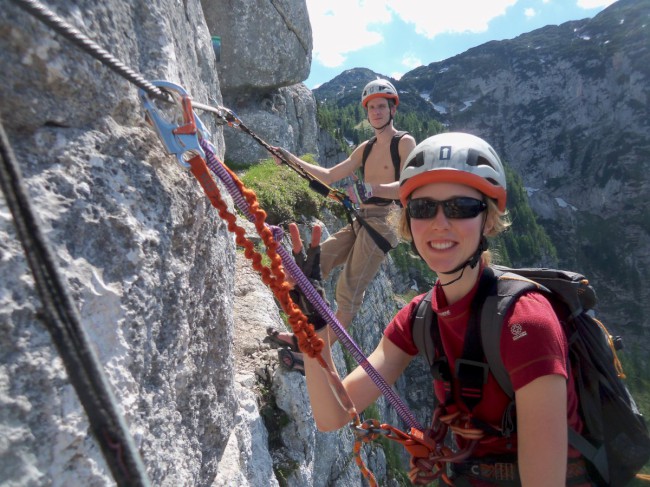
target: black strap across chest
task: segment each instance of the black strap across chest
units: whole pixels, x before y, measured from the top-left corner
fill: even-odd
[[[391,158],[394,168],[395,176],[395,180],[398,181],[400,176],[400,169],[401,163],[399,151],[399,143],[402,137],[408,133],[404,131],[399,131],[391,138],[390,148]],[[376,141],[377,137],[373,136],[366,144],[363,152],[362,159],[361,174],[362,180],[365,180],[365,167],[366,161]],[[373,196],[365,202],[367,203],[376,204],[376,205],[383,206],[391,204],[394,200]]]
[[[395,175],[395,181],[399,180],[400,174],[400,168],[401,162],[399,152],[399,143],[402,137],[409,132],[403,131],[398,131],[391,139],[390,147],[391,159],[394,167]],[[367,143],[364,149],[362,157],[362,165],[361,170],[362,178],[365,174],[365,165],[368,157],[378,137],[373,136]]]

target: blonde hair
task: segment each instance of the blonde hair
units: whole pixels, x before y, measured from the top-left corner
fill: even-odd
[[[487,237],[492,238],[504,232],[511,224],[507,210],[502,212],[498,209],[496,201],[490,198],[485,198],[488,208],[484,227],[488,230],[483,234]],[[396,225],[399,235],[404,241],[412,243],[413,240],[406,208],[404,208],[392,215],[392,219],[398,219]],[[482,253],[481,261],[484,266],[490,265],[496,256],[491,250],[487,250]]]

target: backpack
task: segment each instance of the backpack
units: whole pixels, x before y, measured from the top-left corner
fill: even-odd
[[[399,151],[399,143],[402,137],[409,133],[405,131],[399,131],[391,138],[390,148],[390,152],[395,174],[395,180],[399,182],[400,176],[400,169],[401,163]],[[376,136],[371,137],[364,148],[362,156],[362,165],[360,171],[362,180],[364,179],[365,165],[368,157],[377,138]],[[366,202],[380,205],[385,204],[389,204],[394,200],[389,200],[384,198],[372,197]]]
[[[481,389],[486,380],[488,368],[512,402],[504,414],[500,435],[509,436],[516,428],[514,413],[514,392],[500,354],[500,338],[504,319],[510,307],[522,293],[533,290],[543,292],[554,302],[562,303],[567,311],[566,316],[559,316],[569,343],[569,362],[576,386],[584,428],[582,436],[569,427],[569,443],[587,459],[590,475],[599,485],[622,486],[628,483],[650,458],[650,438],[645,421],[623,381],[622,368],[615,352],[620,346],[620,337],[613,338],[602,324],[589,313],[596,303],[595,292],[583,275],[574,272],[550,269],[512,269],[501,266],[491,266],[484,270],[470,316],[462,357],[456,361],[457,375],[461,396],[470,410],[481,399],[476,397],[476,388]],[[431,290],[417,306],[412,325],[413,338],[420,354],[428,360],[434,378],[451,380],[442,347],[436,316],[431,307]],[[463,397],[463,389],[472,390],[467,398]]]

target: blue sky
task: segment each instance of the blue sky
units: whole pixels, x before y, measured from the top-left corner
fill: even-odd
[[[314,46],[310,76],[305,82],[308,88],[313,89],[348,69],[362,67],[396,78],[418,66],[440,61],[492,40],[509,39],[544,26],[592,17],[614,2],[613,0],[316,0],[306,0],[312,28]]]

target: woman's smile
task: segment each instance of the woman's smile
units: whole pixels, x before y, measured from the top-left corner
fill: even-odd
[[[442,251],[447,250],[456,245],[456,243],[451,241],[430,241],[429,246],[435,250]]]

